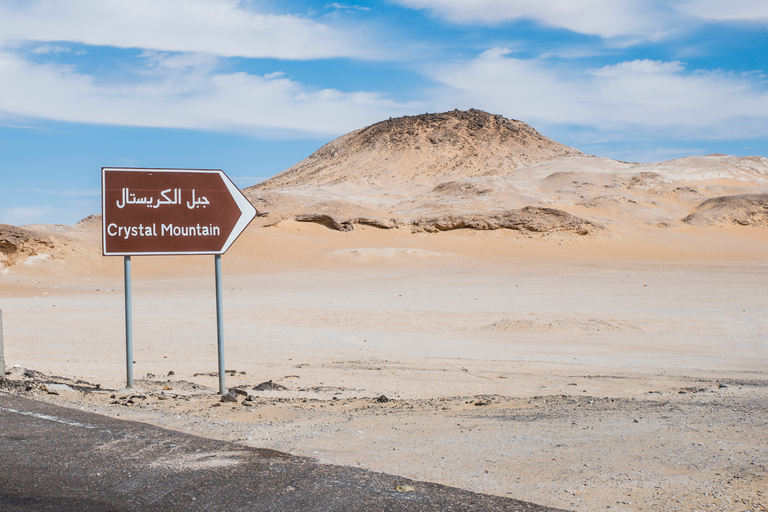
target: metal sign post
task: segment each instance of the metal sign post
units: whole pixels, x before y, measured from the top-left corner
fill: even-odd
[[[130,256],[124,256],[124,279],[125,301],[125,321],[126,343],[126,374],[127,388],[133,388],[134,383],[133,378],[133,344],[132,321],[132,308],[131,285],[131,261]]]
[[[223,301],[221,271],[221,255],[215,255],[215,276],[216,298],[217,328],[218,365],[219,377],[219,391],[222,395],[227,392],[225,384],[225,374],[224,343],[223,330],[224,326],[223,321]]]
[[[5,365],[4,354],[3,337],[2,314],[2,310],[0,310],[0,379],[3,379],[5,376]]]
[[[218,359],[219,367],[219,393],[226,394],[225,380],[221,269],[221,257],[256,215],[256,210],[228,177],[220,170],[200,169],[164,169],[102,168],[102,247],[104,256],[124,255],[125,291],[126,348],[127,387],[133,387],[133,351],[130,256],[135,255],[194,255],[215,254]]]

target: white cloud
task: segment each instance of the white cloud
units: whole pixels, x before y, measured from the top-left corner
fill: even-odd
[[[152,50],[146,50],[140,56],[146,60],[149,68],[157,68],[165,70],[186,70],[191,68],[200,70],[201,69],[209,71],[214,69],[217,65],[219,61],[215,56],[209,54],[197,53],[174,53],[160,52]]]
[[[447,105],[472,106],[524,120],[537,126],[576,125],[609,135],[614,140],[621,138],[621,132],[669,138],[727,138],[768,136],[768,92],[760,77],[701,70],[689,72],[683,63],[645,60],[630,61],[591,70],[579,70],[541,59],[518,59],[510,57],[508,50],[498,48],[485,52],[475,59],[437,67],[431,70],[431,77],[447,86],[443,93]]]
[[[624,36],[639,36],[643,38],[658,39],[674,27],[673,20],[669,19],[669,14],[675,14],[668,7],[668,3],[659,0],[478,0],[470,2],[463,0],[393,0],[406,7],[429,10],[439,16],[456,23],[476,23],[494,25],[504,22],[521,19],[530,19],[547,26],[565,28],[575,32],[609,38]]]
[[[334,89],[312,89],[279,73],[256,75],[243,72],[217,73],[209,61],[196,55],[184,56],[147,55],[151,65],[143,82],[128,84],[101,83],[92,76],[78,73],[73,67],[31,63],[11,53],[0,53],[0,111],[7,115],[75,122],[137,126],[187,128],[265,135],[319,135],[340,134],[393,115],[414,111],[422,105],[398,103],[379,93],[371,92],[347,92]]]
[[[230,57],[264,57],[288,59],[307,59],[336,57],[377,58],[383,56],[371,42],[372,36],[347,28],[343,30],[299,16],[265,14],[248,10],[234,0],[30,0],[0,3],[0,47],[14,41],[38,41],[75,42],[90,45],[148,49],[173,52],[198,52]]]
[[[364,12],[371,11],[371,8],[354,4],[348,4],[336,2],[332,2],[325,5],[326,10],[327,9],[345,10],[352,11],[362,11]]]
[[[55,211],[55,209],[49,206],[20,206],[0,209],[0,223],[15,225],[29,224],[39,222]]]
[[[761,0],[731,0],[724,2],[721,0],[687,0],[680,3],[676,8],[681,12],[694,17],[716,21],[734,21],[747,22],[768,23],[768,2]]]
[[[57,45],[50,45],[46,44],[35,48],[30,53],[43,55],[46,54],[53,54],[68,53],[72,51],[69,48]]]
[[[588,71],[594,76],[611,77],[617,77],[628,74],[643,75],[656,75],[668,73],[676,73],[684,70],[684,64],[679,61],[666,62],[645,59],[641,60],[627,61],[614,65],[610,65],[597,69]]]
[[[397,3],[410,8],[427,10],[442,18],[455,23],[494,25],[505,22],[523,19],[532,20],[546,26],[569,29],[574,32],[608,38],[631,38],[635,40],[659,40],[687,25],[705,20],[768,23],[768,3],[764,0],[665,0],[474,0],[392,0]]]

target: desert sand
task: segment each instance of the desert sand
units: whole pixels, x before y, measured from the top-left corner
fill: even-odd
[[[463,488],[574,510],[768,510],[768,322],[765,315],[768,293],[768,158],[713,155],[653,164],[632,164],[589,156],[545,138],[523,123],[471,111],[389,120],[338,139],[284,173],[244,192],[262,213],[223,257],[227,386],[240,389],[235,402],[221,402],[218,395],[213,257],[135,257],[133,263],[135,389],[125,389],[122,257],[101,257],[98,215],[73,226],[3,227],[0,308],[3,313],[8,392],[31,393],[40,399],[177,430]]]

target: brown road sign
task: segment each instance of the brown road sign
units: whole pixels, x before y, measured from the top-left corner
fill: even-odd
[[[256,215],[256,210],[226,175],[220,170],[102,168],[103,255],[223,254]]]

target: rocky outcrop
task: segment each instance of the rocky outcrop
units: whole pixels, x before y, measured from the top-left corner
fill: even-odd
[[[349,218],[345,219],[335,215],[324,213],[307,213],[296,216],[295,220],[303,222],[313,222],[318,223],[339,231],[352,231],[355,224],[359,224],[368,225],[383,229],[390,229],[398,226],[393,220],[365,217]]]
[[[585,235],[602,228],[600,225],[580,218],[558,209],[535,207],[530,206],[521,209],[511,210],[496,214],[449,215],[418,219],[413,222],[414,231],[436,232],[457,229],[493,230],[498,229],[509,229],[542,233],[561,231],[571,231],[580,235]]]
[[[41,247],[53,247],[53,243],[47,236],[22,228],[5,224],[0,224],[0,264],[12,265],[22,259],[36,255]]]
[[[604,228],[599,224],[586,220],[557,209],[530,206],[519,209],[492,214],[483,213],[446,215],[413,219],[402,224],[412,226],[413,232],[436,232],[460,229],[486,230],[507,229],[543,233],[562,231],[570,231],[583,236]],[[325,213],[308,213],[296,216],[295,220],[305,222],[314,222],[339,231],[353,231],[356,224],[370,225],[383,229],[391,229],[401,225],[393,219],[365,218],[345,218]]]
[[[744,195],[722,196],[709,199],[698,205],[693,213],[684,218],[683,222],[696,226],[707,226],[733,224],[745,226],[768,226],[768,194],[746,194]]]

